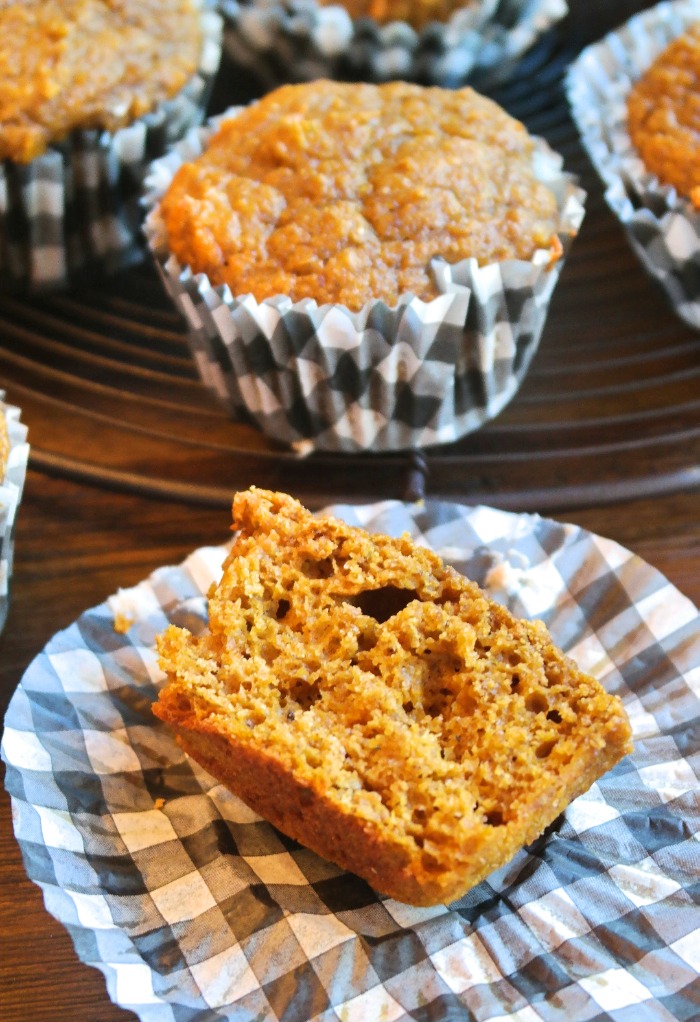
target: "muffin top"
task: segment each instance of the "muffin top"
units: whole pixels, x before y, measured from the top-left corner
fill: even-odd
[[[658,177],[662,183],[673,186],[680,195],[690,199],[700,209],[700,22],[692,25],[666,48],[633,87],[628,98],[628,125],[631,138],[647,169]]]
[[[75,128],[100,128],[114,131],[146,113],[181,89],[196,69],[201,43],[200,20],[197,0],[171,0],[166,5],[157,0],[0,0],[0,158],[27,162],[42,154],[51,142],[60,140]]]
[[[329,6],[338,4],[346,9],[352,18],[370,18],[381,25],[396,21],[404,21],[419,31],[432,21],[446,22],[457,9],[470,9],[480,6],[480,0],[319,0],[320,6]]]
[[[201,157],[180,167],[159,206],[171,249],[181,264],[206,274],[214,285],[228,284],[234,295],[252,294],[258,301],[278,295],[344,305],[356,311],[375,298],[393,306],[402,294],[411,293],[426,301],[438,295],[430,270],[430,259],[439,255],[450,263],[472,256],[481,264],[515,258],[530,259],[537,248],[549,249],[554,259],[561,250],[556,232],[558,213],[555,195],[534,176],[533,142],[523,125],[471,89],[447,90],[396,82],[380,85],[320,81],[281,88],[223,121]]]

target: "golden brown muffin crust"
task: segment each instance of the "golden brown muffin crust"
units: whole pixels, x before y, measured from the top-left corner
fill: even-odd
[[[315,518],[287,495],[252,489],[235,497],[234,520],[239,532],[209,601],[209,631],[200,637],[171,626],[158,641],[161,664],[169,676],[153,712],[176,728],[183,748],[270,822],[319,853],[366,878],[378,891],[418,905],[454,900],[540,834],[572,800],[630,750],[630,729],[622,706],[556,648],[542,623],[519,621],[475,585],[409,539],[373,536],[335,520]]]
[[[360,309],[368,301],[380,298],[391,305],[409,291],[425,301],[438,295],[428,264],[438,254],[451,263],[473,256],[481,264],[513,258],[529,259],[538,248],[561,251],[556,232],[558,216],[555,195],[534,177],[531,139],[524,127],[491,101],[468,88],[452,91],[397,82],[381,85],[320,81],[276,90],[224,122],[198,159],[179,168],[160,206],[170,246],[180,263],[208,276],[214,285],[228,284],[235,296],[250,293],[259,301],[280,294]]]
[[[632,88],[628,98],[628,124],[631,138],[648,170],[659,177],[662,183],[673,186],[680,195],[690,199],[700,210],[700,22],[692,25],[667,47]]]
[[[75,128],[102,128],[113,131],[133,121],[179,91],[196,69],[201,43],[200,15],[195,0],[174,0],[165,4],[155,0],[0,0],[0,158],[26,163],[44,152],[51,142],[60,140]]]

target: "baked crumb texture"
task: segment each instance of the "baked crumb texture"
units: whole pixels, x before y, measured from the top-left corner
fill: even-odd
[[[234,497],[234,526],[238,531],[219,584],[210,593],[210,631],[199,637],[172,625],[158,640],[160,659],[168,678],[153,711],[177,730],[183,748],[263,817],[316,852],[366,879],[377,891],[419,906],[454,901],[540,834],[570,802],[631,749],[629,724],[622,706],[556,648],[543,624],[518,620],[433,554],[409,540],[368,534],[336,520],[315,518],[290,496],[253,489]]]
[[[52,142],[60,140],[73,130],[97,128],[115,131],[152,110],[158,103],[177,94],[196,70],[201,44],[199,4],[192,0],[110,0],[24,0],[16,3],[0,2],[0,158],[26,163],[41,155]]]
[[[631,138],[647,169],[658,177],[662,183],[673,186],[682,197],[689,198],[700,210],[700,22],[689,26],[679,37],[670,43],[631,89],[628,99],[628,125]]]
[[[206,274],[213,285],[228,284],[234,296],[251,293],[258,302],[277,295],[343,305],[356,312],[375,298],[393,306],[404,293],[429,301],[439,294],[430,271],[430,259],[440,255],[450,264],[472,256],[480,265],[511,259],[529,260],[537,249],[551,250],[554,260],[562,254],[556,233],[559,217],[555,194],[534,176],[533,141],[524,127],[493,102],[470,89],[450,90],[396,82],[380,85],[318,81],[281,87],[223,122],[199,158],[180,167],[160,205],[170,248],[182,265]]]

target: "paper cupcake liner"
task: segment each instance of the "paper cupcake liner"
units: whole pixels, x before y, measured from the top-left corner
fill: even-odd
[[[234,416],[246,418],[272,439],[307,454],[314,450],[343,452],[407,450],[452,442],[495,416],[516,393],[536,349],[564,258],[551,265],[551,252],[539,249],[530,261],[512,260],[480,267],[473,258],[452,266],[436,258],[432,267],[441,295],[428,303],[406,294],[393,308],[378,300],[355,313],[340,305],[319,305],[310,299],[295,303],[284,295],[258,302],[250,295],[234,296],[226,285],[214,287],[204,274],[194,274],[170,253],[158,204],[179,165],[198,156],[219,120],[193,133],[167,156],[154,162],[146,179],[147,238],[166,288],[187,321],[191,350],[203,382]],[[536,174],[556,193],[560,217],[558,232],[565,256],[583,218],[585,194],[561,168],[561,158],[537,139]]]
[[[5,392],[0,389],[0,416],[4,417],[7,427],[9,442],[9,451],[4,477],[0,476],[0,633],[4,626],[8,611],[10,582],[12,573],[14,542],[14,533],[17,510],[20,504],[25,480],[29,453],[29,446],[27,442],[27,427],[20,422],[20,409],[4,402]]]
[[[700,715],[700,616],[697,608],[641,557],[602,536],[540,517],[428,500],[326,508],[351,524],[395,536],[408,533],[522,616],[543,619],[559,645],[610,692],[622,698],[633,729],[635,751],[569,806],[545,834],[452,905],[417,909],[378,895],[368,885],[279,834],[187,757],[150,710],[162,680],[153,641],[170,622],[197,631],[206,621],[206,592],[220,577],[225,548],[199,548],[180,566],[163,567],[134,587],[120,590],[54,635],[28,668],[8,707],[2,740],[5,784],[12,801],[14,830],[30,880],[41,887],[47,910],[67,928],[80,959],[101,970],[111,999],[143,1022],[686,1022],[697,1019],[700,933],[697,897],[700,802],[698,797],[697,722]]]
[[[380,82],[397,79],[454,88],[471,80],[484,87],[507,79],[518,59],[533,45],[537,38],[568,13],[566,0],[487,0],[469,9],[457,10],[446,23],[434,22],[417,31],[404,21],[380,25],[368,18],[352,19],[343,6],[320,7],[315,0],[222,0],[221,7],[225,17],[225,50],[235,63],[250,68],[269,89],[282,83],[307,81],[322,77]]]
[[[54,143],[44,154],[25,165],[9,161],[0,164],[0,290],[35,289],[61,287],[98,274],[111,273],[144,258],[140,197],[144,174],[151,161],[184,136],[188,130],[201,123],[215,75],[219,67],[222,44],[222,18],[203,1],[202,19],[203,43],[197,71],[179,93],[133,123],[113,133],[102,130],[76,130],[60,143]]]
[[[599,42],[586,48],[571,66],[566,77],[566,88],[571,109],[590,159],[606,186],[605,199],[624,227],[632,247],[646,270],[662,286],[676,313],[691,326],[700,329],[700,213],[688,199],[678,196],[674,188],[661,184],[656,176],[648,172],[632,142],[627,129],[626,99],[632,85],[669,43],[700,18],[700,0],[679,0],[660,4],[634,17]]]

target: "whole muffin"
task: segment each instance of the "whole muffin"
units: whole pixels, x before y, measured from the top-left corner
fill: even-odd
[[[0,3],[0,159],[0,272],[4,285],[40,286],[73,283],[85,270],[112,269],[141,257],[139,193],[143,173],[148,163],[202,119],[209,86],[220,59],[221,18],[201,0],[60,0],[24,0],[20,3]]]
[[[296,302],[309,297],[321,305],[331,303],[358,310],[374,299],[393,306],[406,292],[428,301],[439,294],[430,261],[438,254],[451,264],[472,257],[480,264],[530,258],[537,248],[549,250],[553,260],[560,255],[557,202],[553,191],[535,177],[532,141],[524,127],[491,101],[468,88],[452,91],[401,83],[357,85],[320,81],[280,89],[223,122],[202,155],[179,169],[162,202],[161,210],[171,248],[181,264],[240,295],[250,293],[259,301],[284,293]]]
[[[201,132],[193,133],[166,159],[156,161],[146,180],[146,233],[166,287],[186,319],[190,346],[203,382],[231,412],[302,455],[314,450],[393,451],[451,442],[495,416],[515,394],[535,352],[562,262],[583,218],[584,196],[553,151],[492,102],[468,88],[456,91],[397,82],[383,85],[318,82],[280,88],[247,107],[229,111]]]
[[[649,171],[657,175],[662,183],[673,186],[680,195],[690,199],[700,209],[700,22],[696,22],[669,44],[632,88],[627,101],[628,123],[631,138]]]

